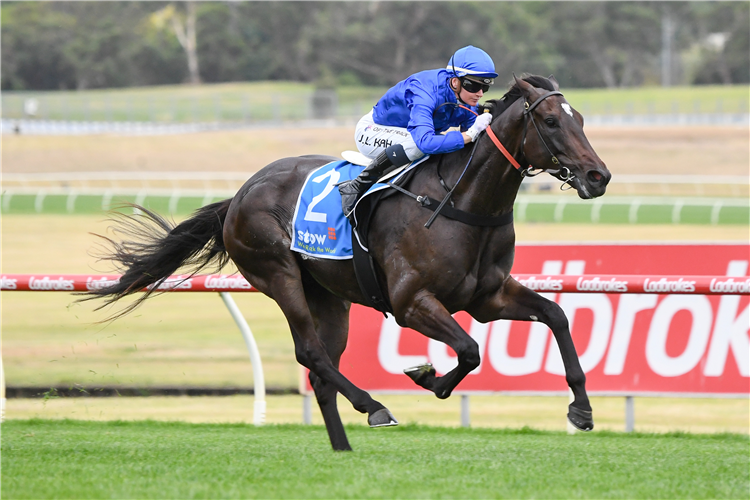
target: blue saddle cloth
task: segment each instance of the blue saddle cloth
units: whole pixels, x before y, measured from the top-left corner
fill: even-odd
[[[365,167],[352,164],[346,161],[335,161],[322,166],[312,171],[308,176],[298,198],[293,219],[293,234],[291,250],[312,256],[330,259],[347,259],[352,258],[351,226],[342,211],[341,196],[336,184],[355,178]]]
[[[340,195],[337,184],[357,177],[365,167],[344,161],[334,161],[320,167],[309,174],[300,192],[293,217],[293,234],[291,250],[314,257],[339,260],[352,258],[352,236],[351,225],[343,214]],[[362,198],[387,187],[385,183],[375,183]],[[428,158],[424,157],[411,164],[399,174],[396,178]]]

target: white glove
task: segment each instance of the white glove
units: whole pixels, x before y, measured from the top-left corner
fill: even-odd
[[[486,129],[492,120],[492,113],[483,113],[477,117],[474,123],[466,132],[470,137],[472,142],[475,141],[479,134]]]

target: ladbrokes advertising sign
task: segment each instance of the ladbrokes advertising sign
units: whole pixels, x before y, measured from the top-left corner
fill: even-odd
[[[710,284],[718,290],[748,286],[749,247],[742,245],[518,245],[513,275],[661,275],[669,277],[642,284],[643,293],[617,294],[628,287],[615,278],[585,280],[576,288],[589,293],[559,293],[559,284],[552,280],[527,277],[523,283],[559,304],[566,312],[582,367],[587,374],[587,389],[593,393],[749,394],[750,390],[750,309],[748,296],[690,295],[691,275],[727,276]],[[458,313],[455,318],[480,346],[482,364],[459,385],[456,391],[527,392],[567,392],[562,361],[552,332],[541,323],[498,321],[488,324],[478,323],[465,313]],[[341,371],[354,383],[367,390],[396,391],[420,390],[403,372],[403,368],[431,362],[441,376],[456,365],[454,352],[445,345],[398,326],[392,318],[385,319],[381,313],[359,306],[353,306],[348,346],[341,363]]]

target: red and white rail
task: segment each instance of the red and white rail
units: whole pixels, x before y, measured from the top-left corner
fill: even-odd
[[[538,292],[640,294],[746,295],[750,295],[750,277],[649,275],[645,276],[621,275],[562,275],[518,274],[513,277],[526,287]],[[83,292],[103,288],[116,282],[120,275],[46,274],[3,274],[0,278],[0,291],[44,291]],[[258,291],[240,275],[213,274],[192,276],[182,275],[171,276],[156,288],[160,291],[189,292],[254,292]]]
[[[84,292],[104,288],[115,283],[120,279],[120,275],[107,274],[103,275],[65,274],[3,274],[0,278],[0,290],[7,291],[45,291]],[[175,275],[168,278],[156,288],[160,291],[189,292],[252,292],[257,291],[241,275],[236,274],[232,275],[199,275],[190,277],[189,275]]]
[[[264,375],[259,350],[250,328],[229,292],[244,291],[257,291],[240,275],[203,275],[199,276],[178,275],[170,277],[157,287],[158,291],[184,291],[218,292],[242,334],[247,346],[252,366],[254,378],[254,425],[261,425],[265,422],[266,408]],[[3,274],[0,278],[0,291],[37,291],[82,292],[99,289],[115,284],[121,275],[39,274]],[[4,392],[4,382],[0,384]]]

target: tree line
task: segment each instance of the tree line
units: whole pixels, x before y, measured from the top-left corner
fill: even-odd
[[[645,85],[750,83],[750,3],[746,2],[363,2],[258,2],[74,2],[1,2],[2,90],[95,89],[185,83],[272,80],[310,81],[323,88],[344,85],[390,85],[419,70],[444,67],[455,49],[470,44],[484,48],[494,59],[503,84],[515,73],[554,74],[565,87],[625,87]]]

